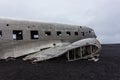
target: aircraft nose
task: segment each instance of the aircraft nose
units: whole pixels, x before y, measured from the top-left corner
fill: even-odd
[[[97,38],[96,34],[92,28],[91,31],[91,32],[94,38]]]

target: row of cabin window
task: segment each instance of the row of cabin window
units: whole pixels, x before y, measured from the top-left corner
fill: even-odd
[[[13,40],[23,40],[23,34],[21,30],[13,30]],[[38,31],[34,30],[35,31],[30,31],[31,35],[31,39],[39,39],[39,35]],[[45,31],[45,36],[50,36],[51,34],[51,32],[49,31]],[[55,32],[57,33],[57,36],[61,36],[62,34],[62,32],[60,31]],[[68,34],[70,37],[71,33],[72,32],[67,31],[66,34]],[[78,32],[75,32],[75,35],[78,35]]]
[[[45,36],[50,36],[51,34],[51,32],[49,31],[45,31]],[[61,36],[62,34],[62,32],[60,31],[56,31],[57,36]],[[67,31],[66,34],[70,36],[71,34],[71,32]],[[73,33],[77,36],[78,36],[78,32]]]
[[[13,40],[23,40],[23,34],[22,30],[13,30]],[[39,34],[37,30],[32,30],[34,31],[30,31],[31,35],[31,39],[39,39]],[[51,32],[49,31],[45,31],[45,36],[50,36],[51,34]],[[62,32],[60,31],[56,31],[57,36],[61,36],[62,34]],[[70,36],[71,34],[71,32],[67,31],[66,34]],[[0,35],[2,38],[2,31],[0,29]],[[78,32],[74,32],[75,35],[78,36]],[[84,36],[84,32],[82,32],[83,37]]]

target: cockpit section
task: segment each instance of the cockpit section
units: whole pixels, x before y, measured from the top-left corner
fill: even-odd
[[[79,33],[80,33],[79,37],[84,38],[97,38],[97,37],[93,29],[90,28],[85,26],[82,27],[81,25],[79,28]]]

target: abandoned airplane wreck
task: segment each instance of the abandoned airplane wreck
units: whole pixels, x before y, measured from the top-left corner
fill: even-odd
[[[64,54],[66,54],[66,59],[67,57],[68,61],[72,61],[80,59],[91,59],[96,60],[99,56],[99,55],[101,48],[100,42],[96,39],[96,35],[93,29],[83,26],[70,25],[54,23],[45,23],[32,21],[28,21],[4,19],[0,19],[0,59],[16,58],[21,56],[26,55],[23,59],[24,60],[29,60],[33,62],[43,61],[46,60],[60,56]]]

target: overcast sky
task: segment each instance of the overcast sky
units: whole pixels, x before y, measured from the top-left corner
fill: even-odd
[[[90,27],[94,29],[101,43],[120,43],[120,0],[0,0],[0,17],[11,18],[28,19],[33,20],[37,20],[47,22],[53,22],[69,24],[80,25],[86,26]]]

